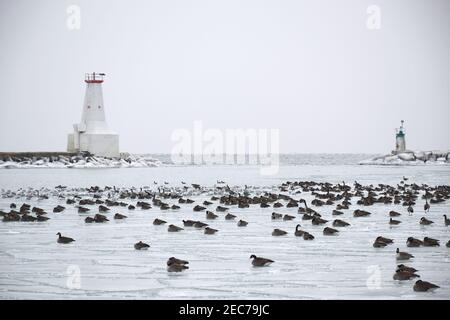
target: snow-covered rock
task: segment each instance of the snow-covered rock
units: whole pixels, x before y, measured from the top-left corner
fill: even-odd
[[[80,156],[78,155],[70,157],[64,156],[40,157],[11,157],[7,159],[0,159],[0,169],[16,169],[39,168],[136,168],[155,167],[161,164],[159,160],[146,155],[147,156],[133,155],[126,155],[120,158],[107,158],[95,156]]]
[[[377,157],[359,162],[360,165],[426,165],[445,165],[450,164],[450,151],[415,151],[413,152],[407,152],[396,154],[391,154]]]

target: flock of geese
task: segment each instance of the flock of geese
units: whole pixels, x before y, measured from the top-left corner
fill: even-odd
[[[352,187],[346,183],[334,184],[326,182],[303,181],[285,182],[278,186],[276,192],[255,192],[248,186],[231,188],[222,181],[218,181],[212,189],[195,184],[188,186],[184,181],[182,187],[168,187],[166,183],[155,191],[148,187],[138,188],[94,187],[75,189],[69,189],[64,186],[58,186],[53,190],[20,189],[16,191],[7,191],[2,193],[2,198],[16,198],[25,197],[30,200],[34,197],[43,200],[53,196],[66,201],[66,205],[73,205],[79,213],[89,213],[97,208],[98,212],[84,219],[86,223],[104,223],[110,221],[106,215],[114,207],[127,208],[130,212],[137,209],[148,210],[157,207],[161,210],[179,210],[181,205],[196,203],[188,197],[205,194],[213,194],[209,199],[193,206],[193,212],[205,212],[205,220],[212,221],[219,217],[219,213],[223,213],[226,220],[236,220],[238,227],[246,227],[249,223],[228,212],[233,206],[244,209],[254,205],[263,208],[296,208],[303,221],[310,221],[312,225],[324,226],[323,235],[336,237],[341,231],[337,229],[347,227],[351,224],[335,217],[344,215],[344,210],[348,210],[353,203],[361,207],[369,207],[375,204],[398,205],[405,206],[408,216],[418,211],[424,214],[419,220],[419,224],[425,226],[441,222],[429,220],[425,215],[429,212],[431,205],[441,203],[450,198],[450,186],[436,186],[409,184],[404,176],[398,185],[392,186],[384,184],[364,186],[355,181]],[[43,222],[49,220],[44,209],[24,203],[19,207],[16,203],[11,203],[9,212],[0,211],[3,222]],[[415,257],[397,247],[396,252],[397,267],[392,279],[401,281],[419,278],[418,270],[403,263]],[[220,231],[211,227],[208,223],[197,220],[182,220],[183,227],[172,224],[167,225],[167,232],[178,232],[190,227],[203,230],[204,234],[212,235]],[[428,237],[420,239],[409,236],[406,240],[406,247],[431,247],[440,246],[440,240]],[[171,257],[166,262],[167,272],[181,272],[189,268],[189,261]],[[432,283],[417,279],[412,289],[419,292],[430,291],[440,287]],[[252,254],[250,257],[253,267],[266,267],[273,263],[273,260]],[[310,241],[315,239],[314,235],[302,229],[301,224],[297,224],[293,232],[294,236]],[[393,239],[377,236],[373,243],[373,248],[383,248],[394,243]],[[387,223],[398,226],[402,221],[398,219],[402,214],[396,211],[390,211]],[[317,211],[324,206],[332,206],[333,221],[327,220]],[[298,218],[292,215],[273,212],[270,219],[288,221]],[[352,213],[355,218],[371,216],[372,212],[356,208]],[[58,233],[57,243],[70,244],[76,240]],[[151,246],[141,240],[133,245],[135,250],[146,250]],[[276,228],[271,235],[277,237],[289,235],[288,231]],[[309,205],[305,199],[295,197],[308,192],[314,198]],[[53,208],[53,213],[62,213],[67,208],[60,205]],[[164,219],[157,218],[153,222],[154,226],[168,224]],[[415,205],[419,198],[425,200],[423,211]],[[127,219],[125,215],[116,212],[113,219]],[[443,225],[450,226],[450,219],[443,215]],[[450,239],[446,244],[450,249]],[[178,203],[169,205],[169,201]],[[215,210],[210,209],[215,205]]]

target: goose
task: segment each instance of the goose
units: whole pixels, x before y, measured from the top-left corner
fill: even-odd
[[[295,217],[287,214],[286,213],[283,217],[283,220],[286,221],[292,220],[296,218]]]
[[[376,248],[383,248],[387,246],[388,244],[384,242],[375,240],[373,244],[373,247]]]
[[[5,222],[20,221],[21,218],[19,213],[17,212],[12,211],[9,213],[5,214],[2,221]]]
[[[440,287],[432,283],[426,281],[418,280],[417,280],[413,287],[413,290],[417,292],[421,292],[432,291]]]
[[[397,266],[397,270],[405,271],[410,273],[414,273],[418,271],[418,270],[412,267],[405,266],[404,264],[400,264],[398,265]]]
[[[334,235],[340,231],[337,230],[329,227],[325,227],[323,231],[323,234],[326,235]]]
[[[46,217],[42,215],[38,215],[36,219],[36,221],[40,222],[44,222],[50,219],[51,218]]]
[[[219,216],[210,211],[207,211],[206,214],[206,219],[215,219]]]
[[[428,213],[430,208],[430,203],[429,205],[428,200],[426,197],[426,203],[424,205],[424,212]]]
[[[160,210],[169,210],[171,208],[168,204],[164,203],[161,203],[160,208]]]
[[[381,242],[383,242],[387,244],[392,244],[394,242],[393,239],[387,238],[380,236],[379,235],[376,239],[376,241]]]
[[[315,217],[314,216],[306,213],[304,215],[303,213],[302,220],[311,220]]]
[[[64,211],[65,209],[66,208],[60,205],[59,205],[57,206],[56,206],[53,210],[54,213],[58,213]]]
[[[446,243],[446,247],[449,247],[450,249],[450,240]]]
[[[262,267],[267,266],[274,262],[273,260],[261,257],[258,257],[254,255],[252,255],[251,254],[250,259],[254,259],[252,261],[252,265],[256,267]]]
[[[347,204],[341,203],[343,204],[339,204],[336,206],[336,210],[350,209],[349,208],[349,204]]]
[[[179,259],[174,257],[170,257],[167,262],[167,265],[174,264],[185,265],[190,263],[188,261]]]
[[[24,203],[24,205],[23,203],[19,210],[19,212],[24,213],[28,213],[26,212],[30,211],[31,207],[29,204]]]
[[[414,211],[413,207],[410,205],[409,205],[407,209],[407,210],[410,216],[411,214],[412,216],[412,214]]]
[[[439,241],[439,240],[427,237],[425,237],[424,236],[423,245],[428,247],[435,246],[440,246]]]
[[[107,207],[102,205],[101,205],[99,207],[99,212],[107,212],[111,210]]]
[[[290,208],[294,207],[298,207],[298,202],[293,199],[292,199],[287,203],[286,207]]]
[[[79,206],[78,209],[78,213],[82,213],[90,211],[90,209],[88,208],[84,208],[86,207]]]
[[[333,226],[340,227],[345,227],[350,226],[350,224],[342,220],[338,219],[337,219],[333,221]]]
[[[429,220],[424,217],[423,216],[420,220],[420,224],[423,225],[429,225],[435,222],[432,222],[434,221]]]
[[[402,215],[401,214],[395,211],[390,211],[389,214],[390,217],[394,217]]]
[[[232,214],[228,213],[225,215],[225,220],[232,220],[236,218],[236,216]]]
[[[140,208],[143,210],[148,210],[152,208],[152,207],[149,203],[143,202],[140,204]]]
[[[15,209],[16,208],[16,204],[15,203],[11,203],[10,205],[10,209]]]
[[[197,221],[189,220],[182,220],[184,225],[184,226],[188,227],[192,227],[195,223]]]
[[[301,227],[300,223],[299,225],[298,223],[295,230],[295,236],[302,237],[303,237],[303,236],[305,232],[305,231],[299,229],[299,227]]]
[[[248,222],[247,222],[243,220],[239,220],[237,225],[239,226],[237,227],[244,227],[248,225]]]
[[[84,221],[86,222],[84,223],[91,223],[95,222],[95,219],[91,217],[86,217]]]
[[[401,223],[401,221],[392,219],[393,218],[390,218],[389,223],[391,225],[397,225]]]
[[[238,208],[249,208],[250,206],[248,202],[239,202],[238,204]]]
[[[396,256],[397,260],[408,260],[412,258],[414,258],[414,256],[406,252],[401,252],[398,247],[396,250]]]
[[[420,277],[420,276],[414,273],[409,272],[404,270],[396,270],[396,271],[393,277],[394,280],[398,280],[400,281],[409,280],[415,278]]]
[[[130,204],[128,207],[128,210],[135,210],[135,206]]]
[[[194,227],[197,228],[202,228],[208,226],[208,224],[198,221],[197,220],[194,224]]]
[[[128,217],[119,213],[117,213],[114,215],[114,219],[124,219]]]
[[[41,208],[35,207],[33,207],[31,211],[38,214],[39,213],[41,213],[45,211]]]
[[[20,221],[27,222],[33,222],[37,220],[37,218],[33,216],[27,214],[23,214],[20,220]]]
[[[306,240],[313,240],[314,238],[315,237],[311,234],[305,231],[303,235],[303,239]]]
[[[445,226],[449,226],[450,224],[450,219],[448,219],[446,215],[443,215],[444,219]]]
[[[58,236],[57,242],[63,244],[67,244],[75,241],[75,240],[69,237],[62,236],[60,232],[59,232],[55,235],[59,235]]]
[[[170,207],[170,209],[175,210],[181,209],[179,208],[181,207],[174,204]]]
[[[219,212],[225,212],[229,210],[229,208],[220,206],[217,206],[216,211]]]
[[[354,217],[363,217],[368,216],[372,213],[362,210],[356,209],[353,214]]]
[[[212,202],[205,200],[203,203],[203,205],[210,206],[208,205],[214,204]]]
[[[260,207],[263,208],[267,208],[271,206],[265,202],[261,202]]]
[[[212,228],[206,227],[205,226],[204,233],[205,234],[206,234],[210,235],[215,234],[218,230]]]
[[[168,232],[177,232],[185,229],[182,228],[177,226],[176,226],[172,224],[171,223],[168,227]]]
[[[273,207],[276,208],[284,207],[283,206],[283,204],[279,202],[275,202],[277,203],[274,203]]]
[[[146,250],[151,246],[141,241],[137,242],[139,243],[134,244],[134,248],[137,250]]]
[[[38,211],[36,213],[37,216],[47,215],[47,212],[46,212],[42,210]]]
[[[271,216],[272,220],[279,219],[281,219],[282,218],[282,214],[277,213],[273,212]]]
[[[343,215],[344,213],[342,211],[334,210],[332,211],[332,215]]]
[[[190,267],[184,264],[179,264],[175,263],[171,262],[173,263],[168,263],[167,267],[167,271],[170,272],[181,272],[189,268]]]
[[[283,230],[279,229],[274,229],[272,233],[272,236],[283,236],[287,234],[287,232]]]
[[[166,223],[167,223],[167,222],[158,218],[155,218],[153,222],[153,225],[162,225]]]
[[[418,247],[422,245],[423,245],[423,241],[420,240],[412,237],[408,237],[407,242],[406,240],[407,246],[408,247]]]
[[[96,214],[94,217],[95,222],[97,223],[101,223],[109,221],[106,216],[100,214]]]
[[[325,224],[329,221],[324,219],[323,219],[319,217],[313,217],[312,222],[313,225],[318,225]]]
[[[195,212],[206,210],[206,207],[200,206],[201,205],[196,205],[195,207],[194,205],[193,211],[197,211]]]

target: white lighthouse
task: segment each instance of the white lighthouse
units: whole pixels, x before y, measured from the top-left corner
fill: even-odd
[[[86,90],[81,121],[80,123],[74,124],[74,133],[68,135],[68,152],[88,152],[94,155],[106,157],[119,157],[119,135],[110,130],[106,121],[103,100],[102,88],[103,78],[105,74],[101,73],[85,74]]]
[[[400,128],[397,129],[396,136],[396,145],[394,154],[397,154],[405,152],[406,150],[405,134],[403,126],[404,122],[404,120],[401,120],[401,124]]]

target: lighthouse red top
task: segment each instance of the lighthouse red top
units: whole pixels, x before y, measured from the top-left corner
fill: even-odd
[[[88,83],[102,83],[103,81],[103,77],[106,75],[103,73],[95,73],[95,72],[91,74],[90,73],[86,73],[85,76],[85,82]]]

